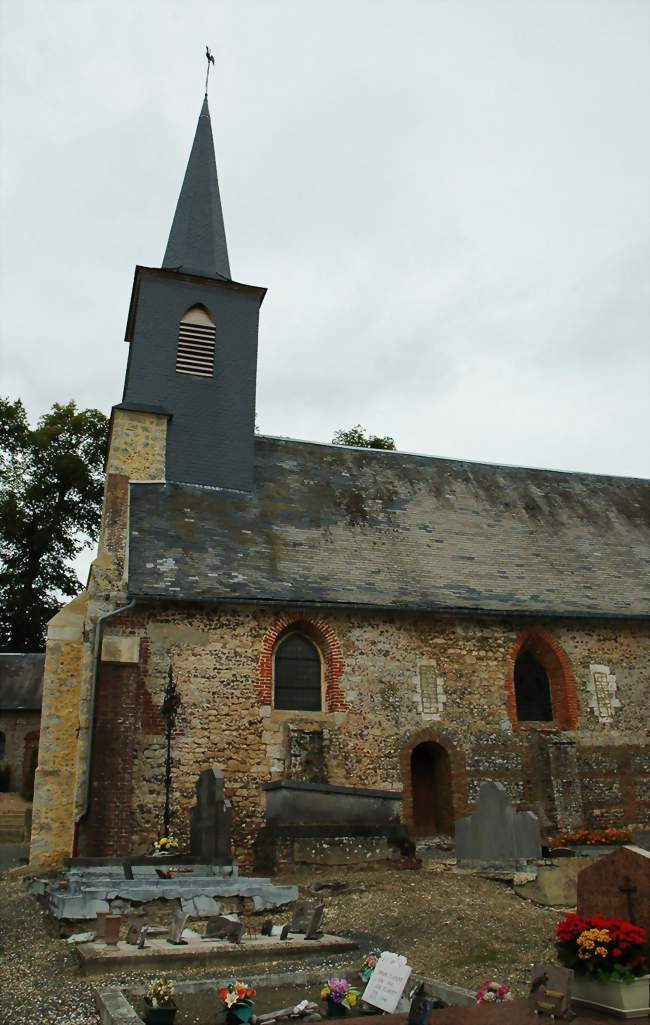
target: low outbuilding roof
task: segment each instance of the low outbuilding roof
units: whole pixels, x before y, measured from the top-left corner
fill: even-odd
[[[45,653],[0,653],[0,710],[40,710],[42,702],[43,678]]]
[[[476,463],[393,452],[342,447],[260,436],[256,438],[256,490],[252,494],[181,484],[131,484],[129,596],[205,602],[243,601],[470,612],[637,617],[650,615],[649,482],[643,480]]]

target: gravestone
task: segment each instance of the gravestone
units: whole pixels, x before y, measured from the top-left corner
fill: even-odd
[[[134,946],[138,944],[141,932],[146,922],[145,916],[137,916],[132,922],[128,929],[126,940],[127,944]]]
[[[211,918],[207,923],[204,939],[222,939],[228,942],[240,944],[244,930],[244,923],[239,921],[228,918],[222,915]]]
[[[187,921],[188,914],[177,908],[172,917],[169,935],[167,942],[174,945],[185,945],[186,941],[182,939],[182,934]]]
[[[573,974],[572,970],[549,963],[540,963],[533,965],[528,1003],[529,1012],[540,1016],[566,1020],[571,1012],[571,994]]]
[[[217,767],[202,771],[196,784],[197,803],[191,810],[190,835],[191,854],[207,864],[228,864],[232,863],[231,842],[231,828],[232,810],[230,801],[225,798],[223,774]]]
[[[371,977],[361,997],[363,1001],[381,1009],[390,1014],[394,1013],[401,998],[407,981],[411,973],[411,969],[403,956],[386,951],[381,954]]]
[[[272,919],[266,919],[262,925],[261,930],[261,936],[271,936],[273,928],[273,923]]]
[[[324,905],[320,904],[315,907],[312,912],[305,932],[305,940],[314,940],[319,938],[321,934],[320,930],[324,915]]]
[[[539,824],[536,816],[531,812],[516,812],[502,784],[490,781],[481,784],[476,812],[456,822],[456,854],[459,865],[476,866],[515,866],[522,862],[539,859],[541,855],[541,844]]]
[[[597,914],[612,918],[619,918],[644,928],[650,934],[650,852],[634,846],[625,846],[599,858],[579,872],[577,879],[577,913],[588,917]]]
[[[280,932],[280,941],[284,941],[288,940],[289,936],[289,932],[290,930],[288,922],[282,928]]]
[[[298,901],[294,906],[291,922],[288,930],[293,933],[306,933],[314,910],[316,906],[315,902],[305,901]]]

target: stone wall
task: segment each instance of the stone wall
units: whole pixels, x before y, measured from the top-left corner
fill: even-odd
[[[9,791],[16,792],[20,791],[24,775],[29,763],[29,754],[38,735],[40,723],[40,710],[25,710],[10,710],[0,711],[0,730],[5,736],[4,755],[0,759],[0,766],[8,765],[11,771],[9,787]]]
[[[465,619],[427,615],[319,611],[319,615],[242,607],[136,609],[115,621],[109,633],[142,638],[141,668],[131,676],[136,712],[131,715],[133,737],[120,759],[108,716],[104,732],[95,738],[97,757],[112,759],[114,773],[130,772],[129,785],[95,797],[95,801],[122,802],[132,824],[130,850],[144,853],[156,835],[162,818],[164,742],[158,715],[170,661],[183,700],[174,747],[173,830],[186,840],[197,773],[213,765],[222,768],[234,812],[234,834],[239,858],[248,861],[254,836],[265,820],[261,783],[289,775],[296,733],[323,732],[323,743],[324,773],[329,783],[404,790],[404,821],[411,821],[410,753],[420,742],[438,742],[450,756],[454,816],[465,815],[483,779],[501,780],[514,801],[539,813],[547,832],[576,825],[629,824],[648,821],[650,784],[650,751],[644,713],[648,687],[648,641],[646,627],[630,622],[529,622],[511,619]],[[320,713],[275,711],[270,703],[268,638],[288,629],[304,629],[323,651],[323,709]],[[514,721],[511,696],[513,652],[534,634],[538,650],[544,645],[566,664],[554,683],[553,699],[557,722],[534,727]],[[602,722],[589,703],[590,664],[606,664],[616,676],[619,704],[611,722]],[[423,712],[418,666],[433,667],[445,698],[433,720]],[[103,665],[98,685],[101,691],[113,687],[114,671]],[[577,729],[565,730],[567,716],[573,716]],[[116,847],[103,853],[126,853]]]

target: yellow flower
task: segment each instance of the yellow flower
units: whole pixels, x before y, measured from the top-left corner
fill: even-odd
[[[579,958],[583,960],[589,959],[591,956],[589,952],[582,950],[581,949],[578,953]]]
[[[355,992],[350,991],[347,996],[347,1002],[350,1007],[354,1007],[357,1002],[357,996]]]
[[[326,986],[321,990],[320,997],[323,1001],[324,1000],[330,995],[330,991],[329,987]]]
[[[607,949],[604,947],[600,946],[596,948],[596,954],[597,954],[603,957],[606,957],[608,953]]]

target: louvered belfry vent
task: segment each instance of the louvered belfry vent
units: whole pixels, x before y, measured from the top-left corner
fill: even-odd
[[[214,358],[216,330],[214,324],[197,323],[184,320],[180,322],[176,366],[176,371],[180,373],[189,374],[197,376],[212,377],[214,369]]]

